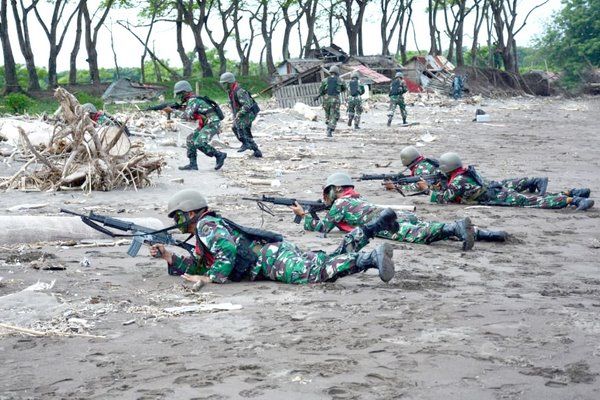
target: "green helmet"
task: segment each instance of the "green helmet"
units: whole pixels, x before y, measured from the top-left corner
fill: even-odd
[[[400,155],[401,161],[404,166],[408,166],[414,162],[415,160],[421,156],[421,154],[417,149],[416,147],[412,146],[407,146],[402,149]]]
[[[86,103],[82,105],[83,110],[84,110],[89,113],[97,113],[97,108],[91,103]]]
[[[227,83],[232,84],[236,82],[236,79],[233,73],[229,72],[224,72],[220,77],[220,83],[222,84]]]
[[[193,90],[191,85],[188,81],[182,80],[175,83],[174,88],[174,95],[176,96],[182,93],[192,92]]]
[[[354,78],[358,79],[359,77],[359,73],[357,71],[353,71],[351,74],[351,78],[354,79]]]
[[[341,187],[348,186],[354,187],[354,184],[351,178],[347,173],[338,172],[330,175],[327,179],[324,188],[325,190],[331,186],[337,186]]]
[[[338,74],[338,76],[340,72],[339,67],[334,65],[335,66],[330,67],[329,72],[331,74]]]
[[[401,71],[398,71],[397,73],[396,71],[395,78],[402,78],[404,76],[402,72]]]
[[[207,199],[198,191],[189,189],[185,189],[176,193],[169,199],[167,208],[168,216],[172,218],[176,211],[188,212],[208,207]]]
[[[453,152],[449,152],[442,154],[439,160],[440,164],[439,169],[444,173],[449,173],[457,169],[462,167],[462,162],[458,154]]]

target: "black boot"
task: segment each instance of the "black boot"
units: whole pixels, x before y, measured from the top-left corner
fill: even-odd
[[[406,118],[403,118],[403,125],[407,125],[407,121]]]
[[[395,271],[393,260],[393,248],[388,242],[379,246],[375,249],[369,252],[364,251],[359,253],[355,263],[360,270],[364,270],[372,268],[378,268],[380,279],[385,282],[389,282],[394,277]]]
[[[217,152],[215,155],[216,160],[216,164],[214,168],[216,170],[217,170],[221,169],[224,164],[225,158],[226,160],[227,154],[224,152]]]
[[[189,164],[179,167],[179,170],[198,170],[197,161],[197,159],[194,155],[193,157],[189,157]]]
[[[591,191],[589,188],[573,188],[566,194],[570,197],[576,197],[589,198]]]
[[[507,232],[503,231],[496,231],[486,230],[478,228],[475,228],[475,240],[479,241],[498,242],[505,242],[508,236]]]
[[[590,199],[582,197],[573,197],[571,204],[572,205],[577,207],[576,210],[579,211],[584,211],[594,206],[594,201]]]
[[[473,248],[474,244],[475,235],[473,226],[469,217],[450,223],[446,223],[442,229],[443,238],[458,237],[463,243],[463,250],[469,250]]]
[[[333,137],[333,129],[329,128],[327,128],[327,137]]]
[[[246,140],[242,141],[242,146],[236,151],[239,152],[243,152],[247,150],[250,150],[251,148]]]
[[[253,153],[254,157],[259,158],[263,157],[262,153],[258,147],[258,146],[254,141],[253,139],[248,139],[247,144],[250,147],[247,147],[251,150],[253,150]]]
[[[390,127],[392,122],[393,117],[391,116],[388,117],[387,126]]]
[[[353,116],[349,116],[348,119],[348,126],[350,127],[352,126],[353,118],[354,118]]]
[[[382,231],[397,232],[399,228],[397,220],[397,215],[395,211],[390,208],[385,208],[380,214],[377,218],[361,227],[363,232],[367,238],[372,239],[378,233]]]
[[[360,129],[360,125],[359,127],[360,121],[360,117],[355,117],[354,122],[354,129]]]
[[[542,177],[540,178],[533,178],[529,180],[528,184],[528,188],[529,192],[534,193],[537,191],[542,196],[546,194],[548,183],[548,178],[546,177]]]

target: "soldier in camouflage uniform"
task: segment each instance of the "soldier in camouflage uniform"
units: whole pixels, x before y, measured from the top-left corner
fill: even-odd
[[[128,128],[121,122],[117,120],[113,117],[101,111],[98,111],[96,107],[91,103],[86,103],[82,105],[83,109],[88,112],[91,120],[98,126],[108,126],[123,127],[123,132],[128,136],[130,136],[130,132]]]
[[[353,71],[351,75],[351,79],[348,85],[349,96],[347,102],[348,126],[352,126],[353,119],[354,121],[354,129],[360,129],[359,123],[360,124],[361,115],[363,111],[362,100],[361,96],[365,93],[365,89],[363,84],[359,80],[359,75],[357,71]]]
[[[336,66],[332,66],[329,70],[330,76],[322,80],[318,95],[315,99],[315,102],[319,97],[323,97],[323,110],[324,108],[327,127],[327,137],[332,137],[340,116],[340,93],[345,92],[346,90],[346,85],[343,80],[339,77],[339,68]]]
[[[440,170],[448,177],[447,181],[437,186],[431,195],[431,202],[443,204],[448,203],[475,204],[556,209],[571,207],[576,207],[578,211],[584,211],[594,206],[594,201],[576,194],[589,195],[589,189],[572,189],[569,193],[553,194],[548,194],[537,196],[528,196],[503,186],[499,182],[488,181],[481,177],[472,166],[464,168],[460,157],[455,153],[445,153],[440,158]]]
[[[403,124],[407,124],[407,113],[403,95],[408,91],[408,89],[404,81],[402,72],[397,72],[394,78],[390,84],[390,92],[389,90],[390,103],[388,113],[388,117],[387,126],[391,126],[391,123],[395,112],[396,106],[400,108]]]
[[[251,130],[252,124],[256,118],[260,110],[259,106],[247,90],[243,89],[237,82],[233,73],[226,72],[220,76],[220,82],[225,88],[228,93],[229,101],[233,116],[233,122],[232,129],[236,137],[243,144],[238,150],[238,152],[243,152],[247,150],[252,150],[254,157],[258,158],[262,157],[262,153],[253,138]]]
[[[198,120],[198,128],[188,136],[186,140],[188,164],[178,168],[181,170],[198,170],[197,159],[197,151],[200,151],[209,157],[215,157],[216,161],[215,170],[219,170],[223,165],[228,154],[219,151],[209,144],[213,136],[219,133],[220,129],[220,118],[210,104],[202,98],[197,96],[192,90],[191,85],[186,81],[178,81],[174,87],[174,94],[182,106],[183,111],[177,113],[178,116],[187,120]],[[170,113],[174,111],[168,106],[164,111]]]
[[[378,231],[387,229],[395,223],[396,215],[392,210],[388,210],[382,217],[352,232],[352,236],[348,235],[332,255],[321,251],[305,252],[276,233],[241,226],[210,210],[206,200],[199,192],[192,190],[182,190],[170,198],[168,205],[169,216],[174,219],[180,230],[195,235],[196,247],[193,257],[185,257],[177,256],[166,250],[163,245],[156,245],[151,248],[151,256],[163,258],[168,264],[170,275],[183,275],[186,279],[202,283],[224,283],[228,281],[237,281],[247,278],[251,280],[263,278],[286,283],[302,284],[334,281],[340,277],[364,271],[371,268],[376,268],[382,281],[388,282],[394,276],[393,251],[389,244],[381,245],[372,251],[360,251]]]
[[[304,218],[304,230],[327,233],[336,227],[345,232],[350,232],[354,229],[369,223],[381,214],[382,209],[363,199],[354,189],[354,185],[350,177],[343,173],[335,173],[328,177],[323,190],[323,200],[332,206],[321,220],[316,220],[309,214],[305,213],[302,207],[297,204],[291,207],[295,214]],[[474,229],[469,218],[450,223],[434,222],[426,222],[418,219],[414,213],[406,212],[399,215],[397,226],[390,230],[377,232],[377,237],[403,242],[422,244],[430,244],[437,241],[456,238],[463,242],[463,250],[469,250],[473,247],[475,236]],[[506,233],[502,232],[495,236],[483,235],[481,240],[502,241],[506,240]],[[484,234],[490,232],[481,230]]]

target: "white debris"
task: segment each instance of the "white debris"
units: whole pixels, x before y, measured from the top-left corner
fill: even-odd
[[[166,312],[175,314],[188,313],[200,311],[226,311],[239,310],[243,308],[240,304],[224,303],[220,303],[218,304],[202,304],[185,306],[167,307],[162,310]]]
[[[298,102],[294,105],[293,109],[296,113],[311,121],[317,121],[318,117],[318,116],[317,112],[307,105],[303,103],[299,102]]]
[[[53,280],[49,283],[41,282],[39,281],[36,283],[27,287],[27,288],[23,289],[23,291],[38,291],[51,290],[54,285],[56,281],[57,280]]]
[[[23,204],[17,205],[10,207],[7,208],[7,211],[13,212],[23,210],[37,209],[46,207],[50,204],[46,203],[40,203],[36,204]]]

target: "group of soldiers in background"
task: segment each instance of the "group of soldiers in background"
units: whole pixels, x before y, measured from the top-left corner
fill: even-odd
[[[341,93],[348,92],[347,106],[348,126],[352,126],[353,121],[355,129],[360,129],[360,122],[363,111],[363,101],[362,96],[365,92],[365,87],[360,81],[358,71],[352,71],[350,80],[347,85],[340,76],[340,71],[338,66],[332,66],[329,70],[329,76],[323,79],[320,86],[318,96],[315,97],[315,101],[322,97],[322,101],[327,129],[326,133],[327,137],[332,137],[338,121],[340,117]],[[389,94],[390,101],[389,105],[387,127],[391,126],[396,108],[400,108],[403,124],[407,124],[407,115],[406,105],[404,101],[404,95],[408,90],[402,72],[396,72],[394,79],[390,82]]]

